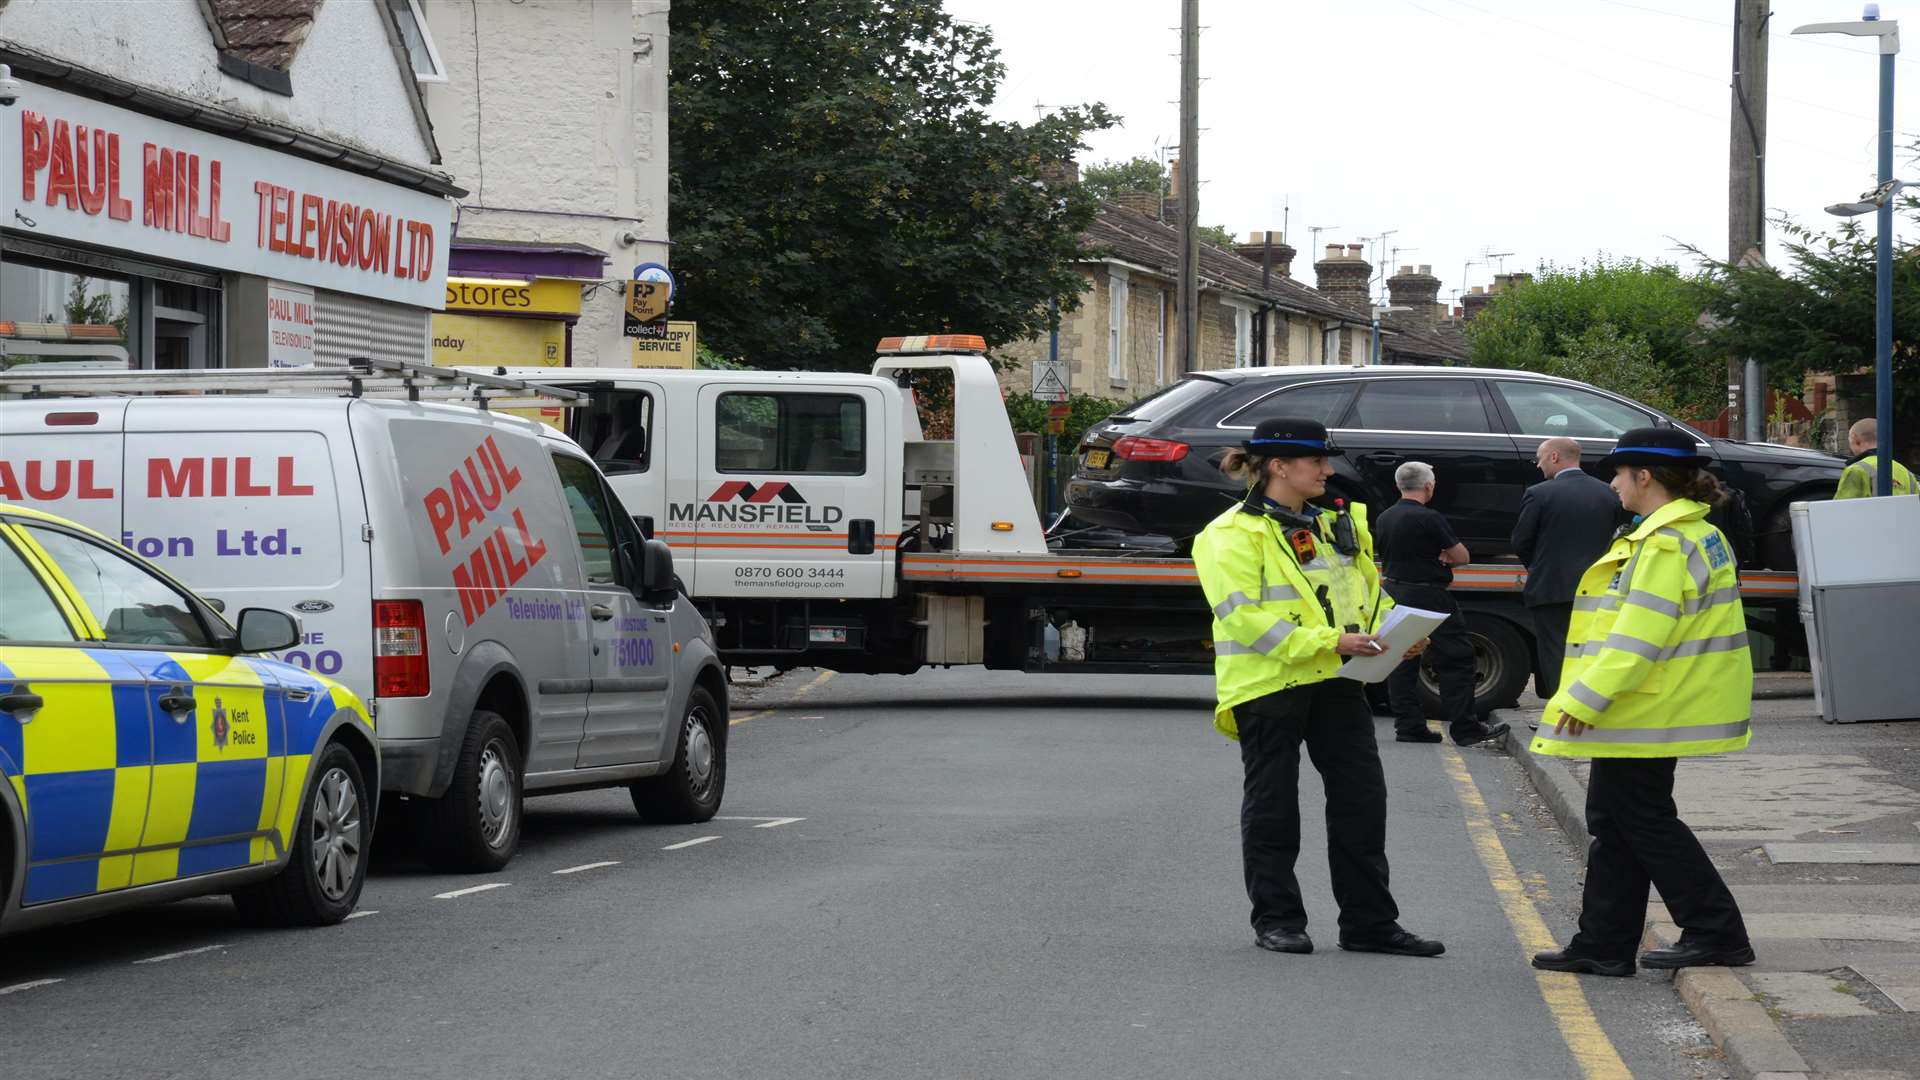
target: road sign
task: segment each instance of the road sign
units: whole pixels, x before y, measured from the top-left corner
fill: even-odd
[[[1062,402],[1067,401],[1070,393],[1070,367],[1066,361],[1048,360],[1035,360],[1032,366],[1031,396],[1038,400],[1052,402]]]
[[[1050,419],[1065,419],[1071,415],[1071,406],[1065,403],[1058,403],[1049,406],[1047,411]]]
[[[1057,435],[1064,434],[1065,426],[1065,418],[1054,417],[1047,420],[1047,433],[1050,435]]]

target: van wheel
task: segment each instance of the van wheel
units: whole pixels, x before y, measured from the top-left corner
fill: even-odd
[[[1534,671],[1535,663],[1531,639],[1503,619],[1463,612],[1473,652],[1474,668],[1473,713],[1483,716],[1493,709],[1514,706]],[[1441,716],[1438,682],[1433,675],[1429,653],[1422,661],[1419,683],[1420,696],[1427,715]]]
[[[661,823],[695,823],[707,821],[717,813],[723,797],[726,772],[725,742],[726,720],[713,698],[704,688],[695,688],[689,696],[686,712],[679,727],[674,763],[668,772],[630,785],[634,806],[644,821]]]
[[[260,925],[317,926],[341,922],[354,908],[364,885],[373,820],[370,796],[356,759],[345,746],[332,742],[319,757],[311,796],[298,819],[288,863],[275,878],[235,892],[232,899],[244,920]]]
[[[424,845],[429,861],[439,869],[489,873],[505,867],[515,852],[521,828],[523,801],[520,748],[511,728],[501,716],[488,710],[474,711],[446,794],[431,803],[427,812],[428,842]]]

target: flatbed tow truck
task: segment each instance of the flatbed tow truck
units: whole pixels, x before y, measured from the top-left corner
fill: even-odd
[[[871,373],[516,368],[485,371],[587,394],[591,405],[546,414],[592,453],[643,530],[671,544],[684,585],[713,625],[723,657],[731,664],[905,674],[926,666],[974,665],[1027,672],[1211,674],[1211,621],[1191,561],[1126,550],[1078,549],[1044,531],[983,340],[966,334],[884,339]],[[1535,669],[1532,627],[1520,596],[1524,567],[1493,562],[1457,568],[1454,581],[1476,653],[1476,708],[1485,709],[1514,702]],[[1742,596],[1777,627],[1793,616],[1798,581],[1792,572],[1743,572]],[[952,438],[930,438],[921,423],[920,396],[951,403]],[[1437,688],[1428,676],[1422,690],[1437,700]]]

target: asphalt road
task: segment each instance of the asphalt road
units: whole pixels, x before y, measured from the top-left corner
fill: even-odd
[[[1467,771],[1456,778],[1441,747],[1381,743],[1391,790],[1390,854],[1404,925],[1448,944],[1438,960],[1350,954],[1336,950],[1314,772],[1302,769],[1306,840],[1300,870],[1321,951],[1308,957],[1270,955],[1253,947],[1237,860],[1238,755],[1210,729],[1205,680],[1018,676],[967,670],[894,677],[791,675],[738,700],[724,819],[689,828],[640,826],[620,790],[531,801],[521,856],[498,876],[432,875],[397,850],[383,852],[354,921],[304,933],[239,929],[226,902],[212,898],[0,941],[0,1070],[6,1077],[615,1076],[852,1078],[971,1077],[1578,1077],[1611,1054],[1635,1076],[1692,1079],[1725,1075],[1664,976],[1578,981],[1538,982],[1469,829],[1476,791],[1515,876],[1508,907],[1531,908],[1564,941],[1577,895],[1572,860],[1514,763],[1485,748],[1457,752]]]

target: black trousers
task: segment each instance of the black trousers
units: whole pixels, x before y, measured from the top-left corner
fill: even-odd
[[[1644,932],[1650,884],[1656,886],[1687,942],[1734,949],[1750,944],[1744,922],[1732,894],[1693,833],[1678,817],[1672,793],[1677,759],[1596,758],[1592,761],[1586,805],[1588,831],[1591,835],[1579,928],[1568,949],[1581,954],[1606,959],[1633,959]]]
[[[1566,650],[1566,643],[1573,606],[1572,602],[1535,605],[1530,608],[1535,631],[1538,668],[1536,679],[1536,694],[1545,701],[1557,693]]]
[[[1474,665],[1472,646],[1456,601],[1444,587],[1389,581],[1382,585],[1397,603],[1453,615],[1433,631],[1427,652],[1439,688],[1441,721],[1457,734],[1471,730],[1476,724],[1473,713]],[[1405,732],[1426,730],[1426,719],[1418,688],[1422,657],[1404,661],[1388,678],[1388,693],[1397,731]]]
[[[1235,708],[1245,777],[1241,825],[1245,879],[1255,932],[1278,928],[1301,930],[1308,921],[1295,871],[1300,844],[1298,788],[1300,751],[1303,742],[1326,790],[1327,845],[1333,894],[1340,910],[1338,926],[1343,941],[1381,938],[1397,930],[1398,909],[1389,891],[1389,872],[1385,854],[1386,784],[1374,734],[1372,715],[1360,684],[1339,677],[1274,693]]]

